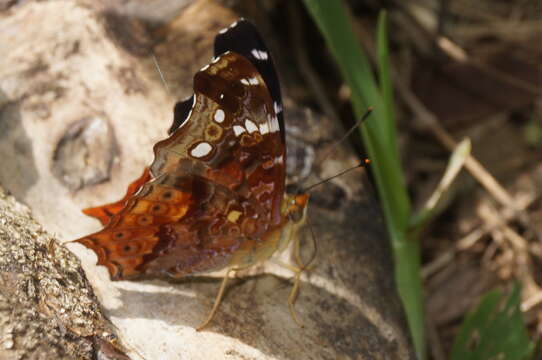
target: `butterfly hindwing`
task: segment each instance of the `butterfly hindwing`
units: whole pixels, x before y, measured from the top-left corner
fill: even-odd
[[[141,276],[158,277],[166,275],[175,277],[198,272],[213,270],[225,265],[234,251],[240,246],[243,238],[242,233],[247,231],[245,217],[246,211],[250,208],[250,204],[225,187],[213,183],[203,178],[192,175],[166,176],[150,181],[141,188],[139,192],[131,197],[120,212],[111,217],[109,224],[99,232],[84,237],[76,241],[93,250],[98,255],[98,264],[107,266],[113,280],[132,278]]]

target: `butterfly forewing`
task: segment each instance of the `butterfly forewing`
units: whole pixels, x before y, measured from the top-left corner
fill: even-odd
[[[195,102],[189,117],[170,137],[155,146],[155,160],[151,166],[151,171],[155,177],[174,172],[189,173],[202,176],[227,187],[248,199],[252,199],[265,212],[271,212],[274,224],[280,223],[280,205],[284,190],[284,146],[280,134],[280,126],[268,91],[265,83],[253,64],[245,58],[236,53],[227,52],[197,73],[194,78]]]
[[[122,201],[94,209],[106,211],[110,221],[102,231],[77,240],[98,253],[98,264],[106,265],[113,279],[129,278],[141,275],[158,276],[165,274],[176,276],[219,269],[235,261],[250,263],[251,254],[265,242],[269,253],[273,252],[272,237],[275,242],[286,219],[281,212],[285,181],[283,128],[276,113],[277,101],[273,99],[261,74],[251,61],[236,52],[226,52],[198,72],[194,78],[194,96],[176,106],[171,136],[155,145],[155,158],[150,168],[151,180],[142,187],[139,182]],[[123,200],[125,205],[120,212],[118,206]],[[105,222],[108,218],[101,216],[100,221]]]

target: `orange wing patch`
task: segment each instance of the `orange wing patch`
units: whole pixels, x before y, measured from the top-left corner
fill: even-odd
[[[123,208],[126,203],[130,198],[133,195],[147,182],[151,179],[149,168],[147,166],[141,176],[129,185],[126,193],[124,197],[120,200],[116,202],[111,203],[96,207],[87,208],[81,211],[87,215],[96,218],[100,221],[102,225],[107,225],[109,222],[112,216],[120,212]]]
[[[180,221],[187,213],[193,203],[191,195],[167,186],[153,184],[141,189],[142,194],[133,196],[128,202],[123,203],[124,208],[115,214],[108,217],[108,224],[103,230],[74,241],[94,250],[98,257],[98,265],[105,265],[113,279],[125,278],[142,273],[140,268],[144,263],[144,256],[152,253],[159,240],[158,232],[161,224],[169,224]],[[105,208],[109,211],[112,204],[95,209]],[[138,184],[142,177],[131,185]],[[135,187],[131,190],[139,191],[139,187]]]

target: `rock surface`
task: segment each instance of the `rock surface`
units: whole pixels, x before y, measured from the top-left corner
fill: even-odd
[[[19,203],[0,188],[0,324],[2,330],[0,352],[0,359],[74,359],[94,359],[95,352],[102,353],[115,347],[113,327],[104,317],[91,287],[76,257],[33,220],[27,207]]]

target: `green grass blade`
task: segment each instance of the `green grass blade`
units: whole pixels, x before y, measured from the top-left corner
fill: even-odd
[[[529,340],[520,309],[520,286],[516,284],[505,303],[499,291],[492,291],[484,296],[476,310],[469,314],[463,323],[452,348],[451,360],[482,360],[491,359],[514,360],[524,360],[532,358],[534,346]]]
[[[419,360],[425,359],[425,345],[423,333],[423,313],[421,297],[419,242],[407,238],[408,225],[410,214],[410,203],[400,165],[397,145],[393,107],[393,94],[389,71],[389,60],[385,20],[381,22],[378,40],[380,66],[379,79],[382,89],[378,87],[368,60],[362,51],[354,34],[347,11],[341,1],[313,0],[304,0],[305,4],[321,31],[339,66],[342,76],[351,89],[352,93],[351,99],[356,116],[361,117],[369,105],[375,108],[370,119],[364,123],[362,134],[365,145],[371,159],[373,173],[378,189],[387,227],[392,241],[396,266],[396,278],[401,296],[407,313],[409,324],[417,351]]]

